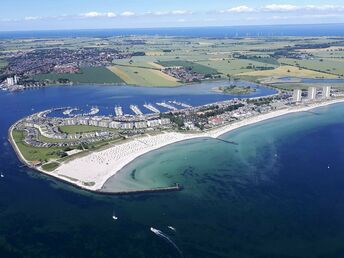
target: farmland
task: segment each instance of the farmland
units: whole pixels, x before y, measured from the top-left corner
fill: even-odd
[[[16,55],[17,51],[48,50],[50,55],[55,56],[53,49],[66,49],[71,50],[75,52],[61,51],[64,53],[78,56],[78,50],[82,49],[89,66],[78,67],[70,72],[61,72],[59,66],[52,72],[35,74],[27,79],[52,84],[84,83],[89,84],[110,84],[117,85],[121,84],[150,87],[173,87],[188,83],[199,82],[204,80],[233,79],[241,79],[264,82],[278,81],[279,77],[317,78],[332,79],[344,77],[344,38],[318,37],[291,37],[227,38],[200,38],[153,36],[133,36],[115,37],[104,38],[64,38],[32,40],[7,40],[1,53],[0,68],[4,71],[12,56]],[[93,60],[89,53],[98,59],[97,65],[92,66]],[[68,61],[75,65],[74,59],[69,56]],[[111,56],[111,61],[106,60],[106,56]],[[77,59],[82,63],[82,59]]]
[[[119,64],[109,67],[109,70],[116,74],[119,77],[127,84],[129,85],[150,86],[155,87],[159,86],[164,87],[178,86],[180,84],[175,78],[165,74],[152,64],[148,62],[141,62],[143,63],[127,64]]]
[[[79,83],[102,84],[122,84],[123,80],[115,74],[111,72],[111,71],[104,67],[94,67],[90,68],[82,68],[80,72],[72,74],[73,73],[66,73],[62,74],[54,73],[36,75],[32,78],[39,81],[47,81],[51,83],[64,83],[68,82],[75,83]]]

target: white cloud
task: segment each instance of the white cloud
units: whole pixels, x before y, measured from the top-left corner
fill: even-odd
[[[284,4],[270,4],[265,6],[264,9],[268,11],[279,12],[286,12],[295,11],[301,8],[299,7],[294,5]]]
[[[303,5],[296,6],[298,5],[280,4],[269,4],[271,5],[266,5],[263,9],[263,10],[271,12],[294,12],[298,11],[305,12],[337,12],[344,11],[344,6],[330,5],[309,5],[301,6]]]
[[[177,15],[191,14],[192,12],[185,10],[175,10],[170,12],[172,13],[170,14]]]
[[[119,15],[126,17],[135,16],[135,13],[130,11],[125,11],[123,12]]]
[[[92,11],[90,12],[84,13],[80,15],[80,16],[88,18],[95,18],[104,17],[111,18],[116,17],[116,14],[112,12],[108,12],[104,13]]]
[[[220,11],[222,12],[235,13],[247,13],[256,11],[254,9],[254,8],[249,7],[245,5],[240,6],[234,7],[233,7],[224,11]]]
[[[41,17],[33,16],[28,16],[24,18],[24,20],[29,21],[37,20],[41,19]]]

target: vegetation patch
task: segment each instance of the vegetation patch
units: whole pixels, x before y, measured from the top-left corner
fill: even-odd
[[[216,69],[200,64],[188,61],[182,60],[173,60],[169,61],[158,61],[159,64],[165,67],[178,67],[178,66],[192,69],[192,71],[193,71],[200,74],[206,74],[204,75],[211,74],[209,75],[219,74],[219,73]]]
[[[103,128],[94,126],[84,125],[68,125],[66,126],[60,126],[59,129],[62,133],[70,134],[83,133],[94,132],[104,130],[110,130],[107,128]]]
[[[22,131],[17,130],[13,130],[12,136],[16,144],[24,158],[29,161],[37,161],[46,162],[51,159],[57,159],[62,157],[63,150],[64,149],[59,147],[43,148],[33,147],[28,145],[24,143],[24,132]]]
[[[122,79],[126,84],[130,85],[147,86],[158,87],[160,86],[165,87],[172,86],[176,86],[180,85],[176,78],[163,73],[157,68],[151,65],[146,63],[147,64],[117,65],[108,68]]]
[[[246,76],[265,77],[273,77],[271,76],[280,77],[290,77],[311,78],[336,78],[335,76],[328,74],[311,70],[300,68],[294,66],[290,66],[284,65],[286,66],[281,66],[273,70],[257,71],[248,72],[239,74],[240,75]]]
[[[79,73],[61,73],[63,74],[54,73],[35,75],[32,79],[39,81],[44,81],[50,84],[56,84],[78,83],[82,83],[113,84],[121,84],[125,82],[118,76],[105,67],[90,67],[88,68],[81,68]]]
[[[42,164],[42,169],[49,172],[53,171],[58,167],[59,167],[60,164],[56,162],[49,162],[51,163],[47,163],[43,165]]]
[[[233,94],[235,95],[248,94],[256,91],[256,89],[252,87],[248,86],[244,87],[240,86],[232,85],[230,86],[226,86],[218,87],[211,89],[215,92],[218,92],[226,94]]]

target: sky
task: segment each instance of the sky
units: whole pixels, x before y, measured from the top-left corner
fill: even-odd
[[[287,1],[273,0],[193,0],[74,0],[1,0],[0,31],[37,30],[82,29],[125,28],[181,27],[206,26],[266,25],[286,24],[344,23],[344,0],[291,0]]]

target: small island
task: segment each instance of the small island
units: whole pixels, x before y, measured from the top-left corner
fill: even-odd
[[[233,94],[237,95],[248,94],[256,91],[256,89],[252,87],[248,86],[242,86],[233,85],[229,86],[222,86],[213,88],[212,91],[214,92],[228,94]]]

